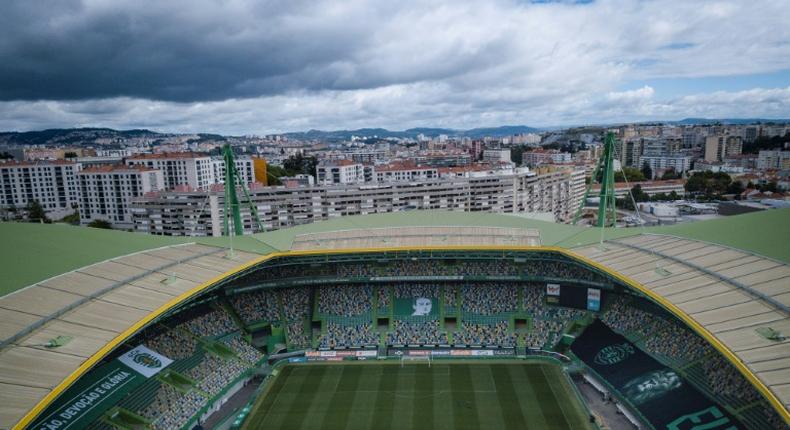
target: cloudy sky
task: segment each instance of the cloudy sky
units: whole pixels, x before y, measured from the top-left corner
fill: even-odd
[[[251,134],[301,130],[376,127],[399,129],[420,126],[463,128],[509,124],[548,126],[694,117],[790,118],[790,30],[787,0],[675,1],[599,0],[581,2],[506,0],[340,0],[192,0],[182,2],[155,0],[5,0],[0,3],[0,130],[19,130],[83,126]]]

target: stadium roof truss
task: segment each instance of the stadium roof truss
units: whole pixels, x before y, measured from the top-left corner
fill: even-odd
[[[720,351],[771,403],[790,424],[790,347],[785,339],[772,340],[758,334],[757,328],[768,327],[781,333],[790,333],[787,307],[790,302],[790,266],[776,260],[710,243],[663,235],[643,234],[572,249],[547,246],[457,246],[406,248],[325,249],[278,252],[265,255],[237,252],[232,260],[225,257],[226,249],[192,244],[164,247],[112,259],[52,278],[0,298],[0,334],[5,341],[0,353],[0,423],[16,423],[15,428],[23,428],[74,382],[117,347],[144,328],[202,293],[223,285],[266,261],[282,257],[314,257],[376,253],[383,257],[407,254],[422,258],[461,251],[467,256],[530,251],[553,252],[583,263],[621,282],[653,300],[678,317]],[[42,345],[59,335],[74,335],[74,340],[59,348],[49,349]]]

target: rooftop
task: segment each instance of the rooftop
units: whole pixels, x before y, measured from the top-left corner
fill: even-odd
[[[233,238],[234,248],[259,254],[291,249],[296,236],[342,230],[422,226],[468,226],[534,229],[540,232],[540,240],[543,245],[572,248],[645,233],[656,233],[704,241],[740,249],[790,263],[790,222],[790,209],[775,209],[699,222],[669,226],[603,230],[548,222],[509,215],[438,211],[412,211],[372,215],[343,217],[264,233]],[[231,245],[227,237],[176,238],[57,224],[35,224],[2,222],[0,226],[0,235],[4,240],[4,246],[0,247],[0,270],[4,275],[0,296],[66,271],[122,255],[163,246],[193,242],[226,248]]]

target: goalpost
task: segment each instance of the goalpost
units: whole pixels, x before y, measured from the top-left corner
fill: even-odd
[[[405,355],[401,356],[401,367],[405,366],[406,362],[427,362],[429,369],[431,366],[431,357],[430,355],[420,356],[410,356]]]

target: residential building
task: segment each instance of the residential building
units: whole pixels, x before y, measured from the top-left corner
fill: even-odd
[[[279,179],[283,186],[288,187],[311,186],[315,185],[315,180],[312,175],[302,174],[298,174],[293,176],[283,176],[279,178]]]
[[[328,161],[320,163],[317,167],[317,182],[324,185],[337,184],[355,184],[365,182],[365,176],[364,165],[350,160],[338,160],[334,161]]]
[[[459,211],[483,211],[501,213],[550,213],[557,221],[569,221],[580,204],[585,192],[584,171],[567,168],[560,169],[546,168],[536,173],[523,169],[504,174],[489,174],[476,176],[439,178],[422,181],[407,181],[372,184],[334,184],[289,188],[284,186],[272,187],[254,187],[250,192],[265,230],[273,230],[342,216],[392,212],[421,209],[441,209]],[[132,208],[135,230],[152,234],[183,236],[188,235],[220,235],[224,210],[224,194],[221,190],[211,191],[169,191],[135,199]],[[245,233],[258,232],[247,205],[241,204],[241,213]]]
[[[79,192],[77,174],[82,168],[81,164],[63,160],[52,161],[29,161],[19,162],[15,161],[0,163],[0,207],[7,209],[12,207],[22,209],[33,201],[37,201],[51,218],[57,219],[74,212],[73,207],[79,202]]]
[[[483,162],[494,164],[503,162],[506,163],[511,163],[511,153],[510,149],[485,149],[483,152]]]
[[[238,157],[233,159],[239,179],[245,184],[249,184],[256,181],[255,166],[254,158],[244,157]],[[218,157],[213,157],[211,161],[212,175],[210,185],[217,184],[224,184],[226,171],[224,158]]]
[[[650,166],[650,168],[653,174],[653,178],[660,177],[662,173],[669,170],[673,170],[678,173],[690,170],[692,166],[692,157],[680,155],[672,155],[650,156],[644,155],[640,157],[639,163],[640,169],[645,163]]]
[[[784,150],[761,150],[759,153],[757,163],[757,168],[763,170],[773,169],[778,170],[786,170],[790,169],[790,151]]]
[[[527,151],[522,153],[522,163],[531,166],[536,166],[544,164],[557,164],[570,163],[572,160],[571,154],[557,150],[544,150]]]
[[[705,146],[705,151],[704,160],[707,162],[717,162],[722,161],[729,156],[742,154],[742,136],[726,135],[715,135],[706,137]]]
[[[181,185],[196,189],[207,189],[216,182],[214,162],[211,157],[205,154],[186,152],[174,152],[176,153],[140,154],[127,158],[125,163],[129,166],[144,166],[154,170],[160,170],[164,178],[165,187],[169,190]]]
[[[372,182],[379,182],[411,181],[433,179],[439,177],[438,168],[427,166],[420,166],[412,161],[401,161],[379,166],[374,166],[372,171],[373,175]]]
[[[616,144],[617,147],[616,156],[622,167],[637,167],[639,162],[639,157],[641,157],[643,153],[643,144],[642,139],[634,138],[629,139],[618,140]]]
[[[136,165],[134,166],[107,166],[88,168],[79,172],[78,177],[80,193],[79,207],[80,213],[80,224],[86,225],[95,220],[102,220],[110,222],[114,228],[128,229],[134,226],[129,208],[132,198],[139,197],[147,193],[162,191],[166,188],[162,171]]]

